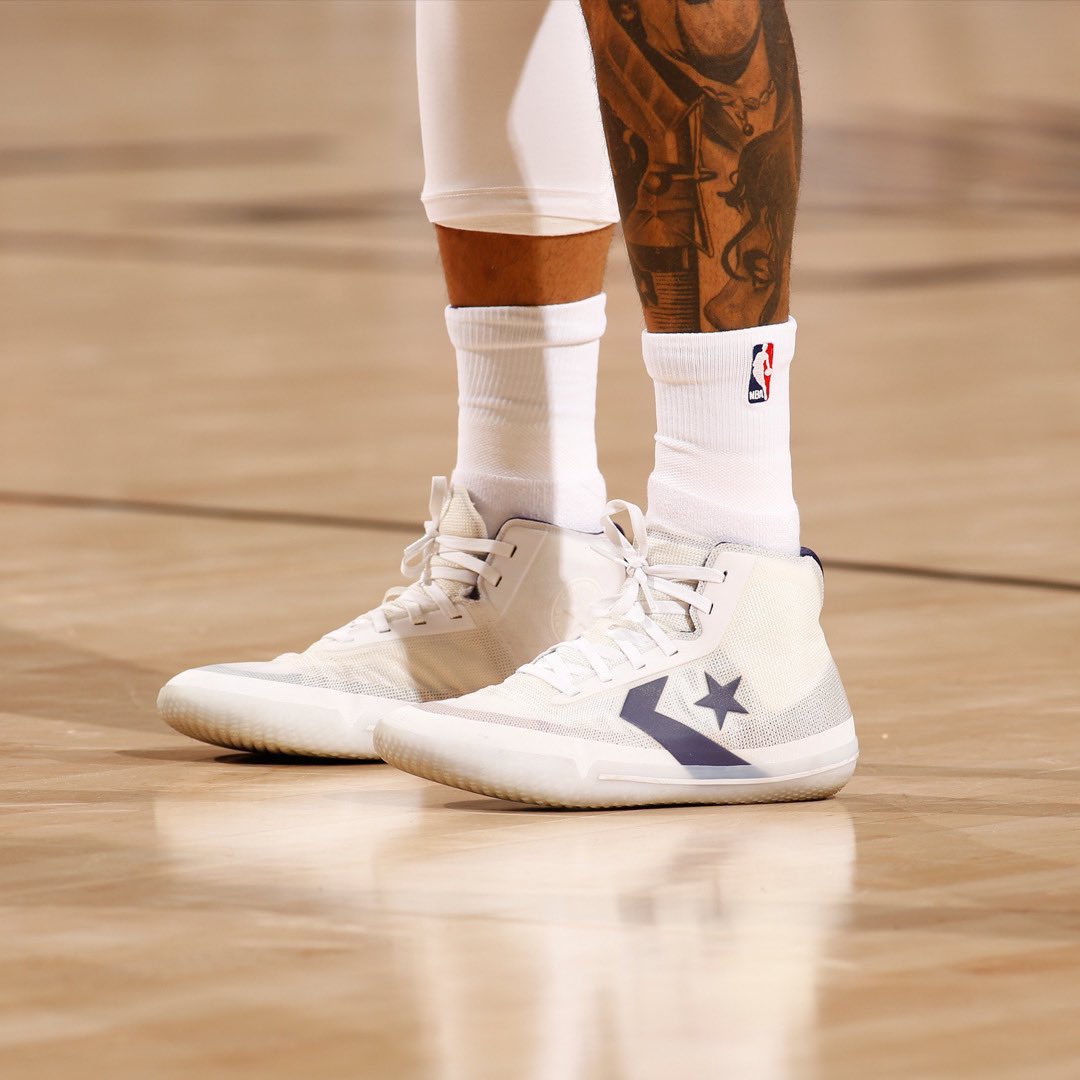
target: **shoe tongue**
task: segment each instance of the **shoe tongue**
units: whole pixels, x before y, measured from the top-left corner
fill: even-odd
[[[648,562],[653,565],[684,565],[690,567],[704,566],[715,546],[714,542],[697,538],[682,536],[662,530],[648,529]],[[692,632],[694,628],[688,609],[683,613],[651,613],[650,618],[667,632]],[[610,643],[607,638],[605,624],[596,625],[582,636],[595,645],[602,647]],[[696,589],[697,581],[687,580],[686,585]]]
[[[439,528],[440,535],[474,539],[488,539],[488,534],[484,521],[475,507],[467,491],[463,488],[451,488],[443,504]],[[462,582],[440,579],[438,584],[449,597],[457,599],[471,592],[474,586]],[[444,558],[437,555],[431,561],[432,567],[453,565]]]
[[[651,564],[660,565],[684,565],[690,567],[700,567],[705,565],[715,545],[714,541],[678,535],[661,529],[649,529],[648,538],[648,559]]]
[[[443,503],[439,529],[440,534],[472,539],[488,539],[488,533],[482,517],[475,507],[467,491],[461,487],[455,487],[450,489]]]
[[[713,541],[680,535],[664,530],[649,528],[648,562],[653,565],[684,565],[690,567],[700,567],[705,565],[715,545]],[[656,613],[651,616],[655,622],[666,630],[684,632],[694,630],[688,609],[685,614],[668,614]],[[685,583],[694,589],[698,583],[689,580]]]

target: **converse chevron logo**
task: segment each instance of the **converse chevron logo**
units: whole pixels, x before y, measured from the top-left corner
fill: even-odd
[[[752,404],[765,402],[769,399],[774,357],[774,344],[770,342],[753,346],[751,369],[748,388],[748,402]]]
[[[666,676],[631,689],[625,698],[620,717],[650,736],[666,750],[681,764],[688,766],[737,766],[748,765],[746,761],[690,727],[658,711],[659,701],[668,680]],[[740,679],[722,686],[706,674],[708,694],[696,704],[715,710],[720,727],[728,712],[747,712],[734,698]]]

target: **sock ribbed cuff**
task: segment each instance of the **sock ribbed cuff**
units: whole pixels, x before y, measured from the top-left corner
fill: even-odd
[[[750,400],[751,380],[756,363],[758,371],[755,381],[761,378],[762,355],[771,356],[772,379],[786,373],[794,356],[797,324],[793,317],[784,323],[713,333],[642,333],[642,346],[646,369],[653,379],[670,384],[717,385],[746,382],[746,405],[759,404],[769,398]]]
[[[529,306],[475,307],[446,307],[445,316],[450,339],[455,348],[470,351],[504,350],[519,347],[557,347],[582,345],[598,340],[606,329],[606,294],[601,293],[580,301],[562,304]]]

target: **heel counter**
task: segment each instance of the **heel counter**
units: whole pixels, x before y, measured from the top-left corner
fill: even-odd
[[[804,702],[826,681],[835,667],[820,621],[823,595],[820,570],[812,558],[759,556],[724,637],[724,649],[760,691],[762,706],[768,711],[784,711]]]
[[[821,621],[821,615],[824,603],[824,568],[820,559],[814,551],[804,547],[800,553],[801,557],[800,562],[805,569],[810,583],[807,588],[812,590],[817,599],[818,608],[813,633],[816,640],[816,648],[828,657],[828,664],[820,686],[830,685],[829,697],[837,717],[837,724],[851,720],[852,712],[847,692],[827,640]]]

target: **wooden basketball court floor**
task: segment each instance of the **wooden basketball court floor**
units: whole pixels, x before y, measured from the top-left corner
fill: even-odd
[[[827,561],[826,625],[861,726],[863,764],[841,796],[823,804],[568,814],[531,810],[442,788],[376,765],[301,764],[217,751],[165,730],[152,707],[158,686],[181,667],[297,649],[377,601],[423,516],[429,476],[452,466],[454,388],[437,257],[416,198],[420,177],[408,3],[8,2],[0,5],[0,514],[3,664],[0,775],[0,1074],[6,1078],[339,1077],[421,1078],[890,1077],[1062,1078],[1080,1076],[1077,707],[1080,624],[1080,449],[1076,314],[1080,276],[1080,8],[1074,3],[792,3],[807,105],[807,160],[793,308],[801,324],[793,436],[805,538]],[[641,499],[651,451],[651,396],[638,356],[639,318],[624,256],[612,253],[599,432],[611,492]]]

